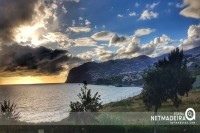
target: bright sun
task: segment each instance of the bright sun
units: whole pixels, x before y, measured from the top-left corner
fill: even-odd
[[[41,5],[45,4],[41,1],[40,2],[39,1],[35,7],[34,12],[35,10],[36,14],[32,20],[32,21],[26,23],[14,29],[14,38],[17,43],[21,44],[25,44],[35,46],[37,46],[41,44],[41,38],[45,32],[46,33],[48,31],[47,27],[48,23],[48,19],[52,17],[51,10],[47,9],[49,8],[44,8],[42,13],[41,11]]]
[[[16,31],[15,38],[16,42],[21,43],[25,43],[27,42],[32,44],[30,45],[38,46],[40,44],[39,40],[40,34],[39,29],[43,27],[43,25],[41,24],[36,24],[32,26],[22,26],[16,29]]]

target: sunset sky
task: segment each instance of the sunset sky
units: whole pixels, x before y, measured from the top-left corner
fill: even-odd
[[[200,0],[0,0],[0,84],[21,84],[44,83],[61,83],[65,82],[68,73],[71,68],[79,65],[85,62],[92,61],[96,61],[100,62],[113,59],[132,58],[141,55],[147,55],[151,57],[155,57],[167,53],[176,47],[180,47],[185,50],[200,46]]]

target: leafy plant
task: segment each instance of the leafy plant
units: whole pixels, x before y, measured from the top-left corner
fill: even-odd
[[[153,67],[149,68],[144,72],[143,77],[144,81],[144,85],[142,94],[142,98],[144,103],[148,110],[154,107],[155,116],[156,115],[158,110],[162,105],[162,103],[170,99],[175,107],[178,108],[181,103],[181,99],[178,97],[181,96],[188,95],[189,90],[193,89],[192,88],[192,84],[194,83],[195,79],[191,75],[187,68],[187,61],[184,57],[183,51],[181,49],[181,52],[178,48],[174,50],[169,54],[167,59],[165,58],[155,63]]]
[[[12,104],[9,100],[4,100],[4,101],[0,103],[0,114],[1,112],[0,117],[0,118],[2,121],[6,121],[4,120],[9,121],[15,121],[20,118],[19,116],[19,112],[17,112],[16,106],[13,102]]]
[[[69,118],[75,120],[76,123],[84,123],[84,121],[95,121],[93,115],[92,117],[92,113],[87,113],[90,112],[98,112],[98,110],[102,108],[102,102],[100,102],[100,96],[97,91],[94,95],[95,96],[92,96],[91,91],[92,90],[87,88],[87,83],[88,82],[84,81],[83,86],[81,89],[81,93],[78,94],[79,101],[75,102],[71,102],[70,105],[71,110],[70,113]]]

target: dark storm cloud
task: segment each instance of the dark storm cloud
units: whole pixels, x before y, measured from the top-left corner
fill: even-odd
[[[64,64],[69,66],[73,64],[81,61],[79,58],[73,57],[69,55],[67,51],[63,50],[53,50],[43,47],[34,48],[27,46],[23,46],[15,44],[14,44],[9,46],[5,45],[1,47],[3,48],[0,51],[0,71],[3,72],[14,72],[21,73],[18,71],[27,71],[30,75],[37,75],[36,73],[40,74],[41,75],[53,75],[58,74],[63,71],[65,70]]]
[[[33,19],[33,18],[36,14],[35,7],[37,4],[39,0],[0,0],[0,40],[3,41],[13,41],[13,30],[17,27],[24,24],[31,23]],[[41,12],[45,8],[41,5],[39,8]]]

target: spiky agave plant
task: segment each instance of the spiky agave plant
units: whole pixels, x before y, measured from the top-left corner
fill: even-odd
[[[5,100],[1,102],[0,105],[0,119],[3,121],[15,121],[20,118],[19,115],[20,115],[16,108],[16,105],[15,104],[10,102],[10,100]]]

